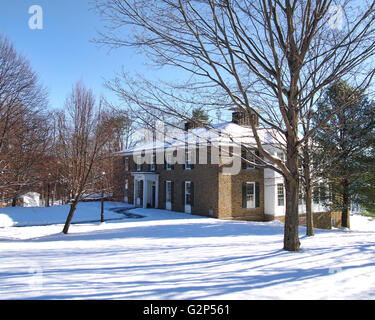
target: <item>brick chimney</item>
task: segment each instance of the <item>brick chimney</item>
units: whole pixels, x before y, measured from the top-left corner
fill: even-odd
[[[196,120],[192,119],[188,121],[187,121],[184,126],[185,131],[191,130],[192,129],[197,128],[199,127],[204,128],[208,121],[200,120]]]
[[[232,108],[232,122],[239,125],[244,126],[251,126],[251,122],[252,118],[254,119],[256,127],[257,125],[258,127],[258,118],[256,114],[254,113],[250,113],[245,110],[238,108]]]

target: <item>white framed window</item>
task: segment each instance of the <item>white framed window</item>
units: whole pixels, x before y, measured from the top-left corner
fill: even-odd
[[[280,160],[285,161],[285,155],[283,151],[277,151],[277,156]]]
[[[260,192],[261,186],[259,182],[243,182],[242,185],[242,208],[251,209],[259,208],[261,206],[260,201]]]
[[[185,205],[191,205],[191,182],[189,181],[185,181]]]
[[[129,184],[129,180],[127,179],[125,180],[124,189],[124,196],[126,197],[128,196]]]
[[[127,179],[125,179],[124,190],[124,201],[127,202],[128,202],[129,186],[129,180]]]
[[[248,209],[252,209],[256,207],[256,201],[255,196],[256,198],[255,191],[255,182],[247,182],[246,185],[246,208]]]
[[[142,186],[142,181],[140,180],[135,180],[134,183],[135,184],[134,188],[135,194],[134,196],[135,200],[135,205],[137,206],[141,205]]]
[[[125,157],[124,160],[124,169],[125,171],[129,171],[129,157]]]
[[[185,151],[185,170],[191,170],[192,168],[192,151]]]
[[[151,160],[150,158],[150,171],[155,171],[156,169],[156,154],[154,153],[153,152],[150,156]]]
[[[167,154],[166,157],[166,167],[165,165],[166,170],[170,171],[170,169],[171,171],[173,167],[172,160],[172,156],[171,154]]]
[[[249,170],[254,170],[255,168],[255,166],[254,166],[249,163],[246,164],[246,169]],[[255,161],[254,159],[250,159],[250,160]]]
[[[257,160],[255,156],[259,157],[259,151],[257,150],[251,150],[251,151],[244,149],[242,149],[242,155],[241,153],[242,158],[246,159],[252,162],[257,164],[261,162]],[[243,160],[242,163],[242,168],[248,170],[253,170],[257,168],[252,164],[248,162]]]
[[[141,171],[141,158],[142,157],[138,156],[136,158],[136,171],[139,172]]]
[[[284,184],[282,183],[278,184],[277,185],[277,202],[278,206],[284,206],[285,204],[284,196],[285,198],[284,191]]]

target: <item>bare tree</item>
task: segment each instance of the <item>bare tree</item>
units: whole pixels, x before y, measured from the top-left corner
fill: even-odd
[[[78,82],[74,87],[70,96],[67,98],[65,107],[67,112],[62,111],[58,114],[56,150],[57,157],[62,165],[62,175],[66,181],[66,185],[69,191],[71,200],[69,213],[65,225],[63,229],[63,233],[67,234],[76,208],[83,195],[89,189],[95,178],[93,169],[100,158],[100,153],[108,138],[111,127],[108,122],[102,122],[102,116],[101,103],[97,104],[91,90],[86,89],[82,83]]]
[[[284,175],[286,194],[286,203],[284,241],[284,250],[299,251],[298,222],[299,158],[301,146],[343,106],[334,110],[317,127],[311,127],[306,131],[301,130],[301,121],[312,109],[316,101],[327,86],[339,77],[357,82],[357,87],[362,89],[370,83],[374,74],[374,68],[370,62],[375,50],[374,9],[375,3],[349,1],[315,0],[286,0],[282,2],[275,0],[199,0],[183,1],[161,0],[157,1],[141,0],[97,0],[97,9],[108,25],[98,41],[115,47],[130,46],[141,48],[151,59],[154,64],[167,67],[176,67],[186,72],[188,80],[184,83],[171,83],[168,90],[159,83],[152,86],[147,83],[126,81],[121,92],[129,101],[143,105],[145,109],[158,109],[176,117],[181,116],[173,102],[194,104],[194,97],[207,97],[206,104],[236,107],[257,116],[260,125],[276,132],[281,146],[285,149],[286,162],[276,158],[263,147],[256,122],[252,121],[252,129],[263,164]],[[177,94],[178,89],[184,90],[186,94]]]
[[[0,153],[2,153],[4,146],[14,127],[24,115],[26,111],[37,110],[43,110],[48,105],[46,89],[40,85],[37,75],[31,68],[29,62],[22,56],[18,54],[9,40],[0,34]]]
[[[16,205],[17,199],[20,193],[35,189],[38,185],[38,163],[48,147],[49,127],[45,110],[48,104],[46,89],[39,82],[37,74],[32,70],[29,63],[22,55],[18,54],[9,40],[0,34],[0,171],[0,188],[3,199],[12,199],[12,205]]]
[[[50,139],[51,135],[49,123],[46,114],[39,114],[31,113],[26,110],[19,118],[13,128],[12,133],[7,139],[7,143],[3,147],[3,158],[6,164],[2,169],[1,186],[6,195],[12,199],[12,206],[15,206],[18,198],[22,193],[38,189],[40,182],[40,178],[44,171],[43,164],[43,160],[50,147]]]

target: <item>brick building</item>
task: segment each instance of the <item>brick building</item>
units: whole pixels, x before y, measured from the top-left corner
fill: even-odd
[[[256,168],[243,161],[236,154],[249,158],[257,154],[255,141],[251,129],[247,124],[250,119],[241,116],[240,112],[233,112],[232,122],[215,125],[209,130],[190,123],[185,126],[185,130],[165,136],[162,141],[155,140],[118,153],[116,159],[116,188],[114,192],[115,200],[122,201],[145,208],[150,207],[183,212],[222,219],[237,219],[255,221],[283,220],[285,209],[285,191],[282,176],[269,168]],[[338,227],[340,216],[327,211],[320,201],[315,196],[313,204],[315,227],[330,228],[332,223]],[[265,149],[273,155],[283,159],[283,155],[276,134],[267,130],[258,130]],[[305,206],[301,197],[300,204],[300,217],[303,224]],[[242,146],[246,146],[247,151]]]

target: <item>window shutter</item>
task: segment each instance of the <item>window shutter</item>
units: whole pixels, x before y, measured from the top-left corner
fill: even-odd
[[[245,182],[242,185],[242,208],[246,208],[247,207],[246,194],[247,189],[246,186],[247,186]]]
[[[191,200],[191,206],[194,206],[194,184],[192,181],[190,184],[190,190],[191,196],[190,194]]]
[[[165,180],[163,186],[164,184],[164,191],[163,195],[164,193],[163,200],[164,205],[166,202],[166,198],[167,190],[166,186],[167,184]]]
[[[260,186],[259,182],[256,182],[255,185],[255,194],[256,208],[259,208],[260,206]]]
[[[187,153],[188,149],[188,147],[185,141],[184,155],[183,168],[184,171],[186,168],[186,163],[188,155]],[[185,139],[187,138],[185,134]]]
[[[183,181],[182,184],[182,204],[185,205],[185,181]]]
[[[171,181],[171,203],[174,203],[174,181]]]

